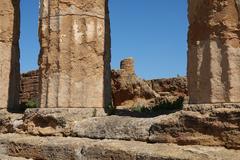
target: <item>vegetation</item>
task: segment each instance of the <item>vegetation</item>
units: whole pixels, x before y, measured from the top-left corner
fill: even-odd
[[[92,117],[96,117],[97,115],[97,109],[95,107],[92,113]]]
[[[106,109],[106,113],[109,115],[114,115],[116,111],[116,106],[114,106],[111,104],[110,103]]]
[[[157,113],[165,111],[180,110],[183,108],[184,97],[180,97],[175,101],[167,101],[169,100],[162,101],[156,106],[151,107],[139,106],[135,107],[131,109],[132,112],[145,113]]]
[[[26,101],[25,107],[26,105],[26,108],[39,108],[39,102],[37,100],[33,99],[31,101],[30,99],[27,103]]]

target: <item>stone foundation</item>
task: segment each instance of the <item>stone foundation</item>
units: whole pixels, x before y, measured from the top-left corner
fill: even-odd
[[[75,160],[96,160],[100,159],[105,160],[111,159],[112,160],[162,160],[164,159],[173,160],[238,160],[240,156],[240,151],[233,150],[229,150],[222,147],[215,147],[193,146],[180,146],[172,144],[150,144],[142,142],[133,141],[115,140],[95,140],[84,138],[74,138],[52,137],[45,137],[47,138],[12,134],[5,135],[0,135],[0,142],[6,146],[3,149],[7,150],[4,153],[6,158],[6,155],[21,157],[37,159],[52,160],[64,160],[68,159]],[[11,160],[16,160],[13,156]],[[20,158],[17,160],[25,160]],[[1,154],[0,158],[2,158]]]
[[[0,109],[0,158],[8,156],[38,159],[47,159],[51,160],[65,158],[65,156],[70,157],[75,160],[80,160],[85,158],[96,159],[107,157],[106,160],[110,157],[115,160],[124,159],[136,159],[136,155],[140,159],[146,160],[151,159],[160,159],[168,157],[168,159],[200,160],[213,160],[217,159],[232,160],[239,158],[240,141],[239,130],[240,104],[205,104],[203,105],[185,105],[183,111],[173,111],[170,113],[149,118],[139,118],[127,116],[106,116],[101,114],[101,110],[93,110],[80,108],[74,109],[67,108],[53,109],[49,108],[35,109],[29,109],[23,114],[11,114]]]

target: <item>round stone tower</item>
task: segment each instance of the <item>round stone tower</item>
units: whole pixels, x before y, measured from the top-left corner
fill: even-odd
[[[121,61],[120,65],[120,69],[121,69],[128,73],[129,74],[135,74],[134,61],[135,60],[131,57],[129,57]]]

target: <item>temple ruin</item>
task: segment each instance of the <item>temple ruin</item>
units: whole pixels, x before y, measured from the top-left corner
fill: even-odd
[[[123,160],[146,160],[155,159],[188,160],[239,160],[240,154],[240,86],[240,27],[239,22],[240,14],[240,0],[188,0],[189,7],[188,60],[188,70],[187,77],[169,79],[145,81],[138,77],[134,69],[134,60],[130,58],[123,60],[119,69],[111,73],[110,66],[111,53],[110,24],[108,6],[108,0],[40,0],[39,37],[41,48],[39,59],[39,71],[21,75],[21,89],[19,84],[20,80],[19,61],[19,30],[20,0],[0,0],[0,133],[0,159],[7,160],[69,160],[96,160],[100,159]],[[23,112],[19,112],[19,87],[21,91],[21,102],[27,102],[29,98],[36,98],[40,91],[40,108],[30,106]],[[190,101],[185,103],[182,97],[187,95],[189,90]],[[177,100],[171,101],[172,96],[180,96]],[[112,101],[111,93],[112,91],[114,106],[111,105]],[[127,104],[136,108],[126,108]],[[169,99],[165,99],[161,96],[169,96]]]
[[[68,1],[46,0],[40,0],[39,37],[41,48],[39,59],[40,75],[40,98],[41,108],[85,108],[92,107],[103,108],[111,104],[111,80],[110,76],[111,72],[110,67],[111,51],[110,24],[108,6],[108,0],[74,0]],[[239,73],[240,69],[239,28],[239,0],[211,1],[205,2],[201,1],[189,0],[189,16],[188,53],[188,87],[190,99],[190,103],[196,104],[207,103],[230,103],[239,102],[240,96],[240,78]],[[1,69],[0,80],[0,98],[1,108],[17,109],[19,93],[19,49],[18,45],[19,35],[19,0],[13,1],[5,1],[0,1],[0,16],[1,20],[7,23],[0,23],[0,50],[2,55],[0,58]],[[122,62],[121,67],[134,75],[133,59],[129,59]]]

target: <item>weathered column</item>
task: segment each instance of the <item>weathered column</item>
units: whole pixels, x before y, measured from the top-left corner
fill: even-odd
[[[40,27],[40,36],[41,50],[39,62],[40,68],[41,104],[41,108],[69,108],[92,107],[105,107],[111,103],[110,58],[110,26],[108,8],[108,0],[41,0]]]
[[[209,103],[228,102],[240,102],[240,46],[239,9],[240,7],[239,0],[188,0],[189,4],[189,24],[190,22],[188,41],[189,48],[188,59],[188,76],[190,103]]]
[[[129,74],[135,74],[134,61],[135,60],[131,57],[130,57],[128,58],[127,58],[121,61],[120,65],[120,69],[124,70]]]
[[[7,108],[10,110],[17,110],[19,95],[20,71],[19,58],[19,31],[20,27],[19,26],[20,22],[19,21],[20,19],[19,0],[0,0],[0,108]]]

